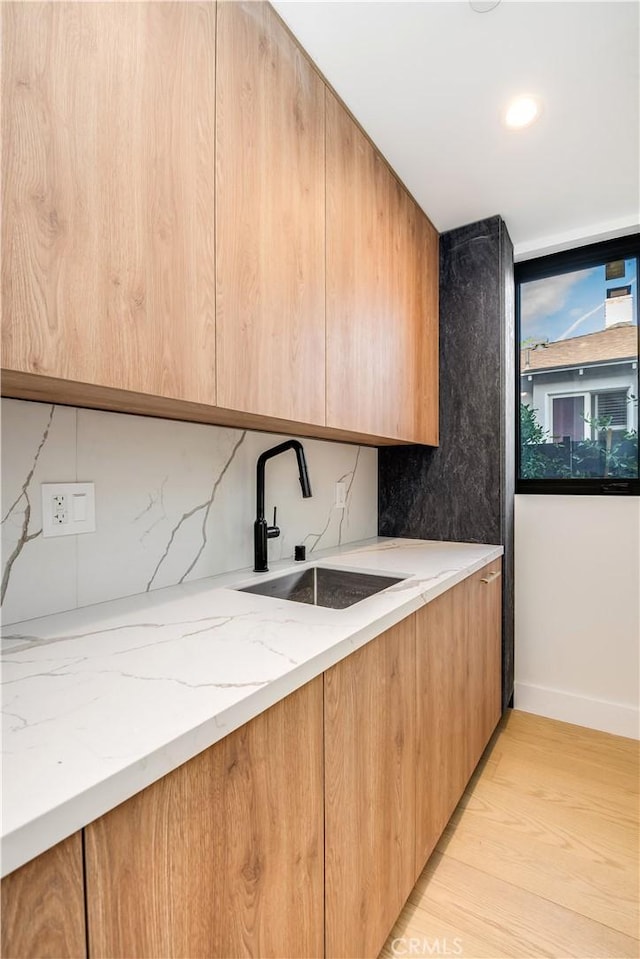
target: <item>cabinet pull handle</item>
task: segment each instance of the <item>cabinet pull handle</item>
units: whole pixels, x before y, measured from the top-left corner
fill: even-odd
[[[481,578],[481,582],[485,584],[489,584],[501,576],[501,570],[496,570],[489,573],[488,576]]]

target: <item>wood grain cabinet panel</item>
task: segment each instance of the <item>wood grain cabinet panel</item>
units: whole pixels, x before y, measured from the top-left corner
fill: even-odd
[[[324,954],[323,919],[323,677],[317,678],[186,764],[87,827],[86,842],[89,948],[91,957],[318,957]]]
[[[377,957],[414,883],[415,759],[415,620],[411,616],[325,672],[325,811],[326,955],[332,957]]]
[[[498,559],[473,575],[468,579],[469,602],[468,652],[467,656],[468,678],[467,714],[467,735],[469,776],[477,764],[501,716],[502,612],[502,560]]]
[[[326,90],[327,260],[327,425],[412,442],[438,444],[438,234],[334,95]]]
[[[215,403],[215,289],[213,223],[214,203],[215,3],[11,3],[3,3],[2,232],[3,366],[9,370],[210,404]]]
[[[325,270],[324,83],[268,4],[261,2],[224,2],[218,4],[216,160],[217,346],[218,406],[308,423],[325,424]]]
[[[267,2],[173,2],[158,3],[2,3],[2,278],[4,395],[342,439],[436,444],[438,440],[438,238],[435,230],[334,95]]]
[[[501,716],[501,560],[498,559],[431,602],[416,614],[416,666],[417,702],[416,729],[416,877],[420,874],[457,804]]]
[[[1,881],[1,903],[2,953],[3,959],[80,959],[86,955],[85,916],[83,882],[82,835],[79,831],[7,876]]]
[[[423,212],[407,194],[406,201],[409,205],[410,247],[407,257],[409,264],[408,294],[409,302],[409,352],[405,358],[412,387],[411,393],[407,393],[409,402],[413,397],[413,416],[414,424],[412,435],[414,442],[436,446],[439,441],[439,235]]]
[[[469,613],[469,581],[464,581],[432,601],[416,614],[416,682],[417,686],[416,751],[416,878],[421,872],[462,795],[470,774],[467,743],[466,701],[467,691],[467,656]]]

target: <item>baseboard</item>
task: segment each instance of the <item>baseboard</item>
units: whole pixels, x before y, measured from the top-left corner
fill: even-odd
[[[514,707],[519,710],[618,735],[640,740],[640,710],[636,707],[578,696],[559,690],[516,682],[514,693]]]

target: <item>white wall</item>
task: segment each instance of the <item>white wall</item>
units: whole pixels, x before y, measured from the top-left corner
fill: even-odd
[[[253,565],[256,460],[259,453],[283,440],[281,436],[121,414],[2,399],[2,506],[3,622],[10,623]],[[294,454],[290,451],[266,464],[266,514],[270,522],[276,504],[282,536],[269,542],[270,559],[292,557],[295,543],[306,543],[308,552],[377,535],[377,451],[369,448],[304,439],[313,497],[302,500]],[[89,534],[43,539],[41,532],[41,483],[95,481],[97,532]],[[347,485],[347,510],[334,509],[335,484],[339,479]]]
[[[630,737],[640,738],[640,499],[631,497],[551,496],[516,495],[515,510],[515,708]]]

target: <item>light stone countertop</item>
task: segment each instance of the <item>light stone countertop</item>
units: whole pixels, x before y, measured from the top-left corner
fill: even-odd
[[[7,626],[2,637],[2,800],[1,875],[6,875],[184,763],[503,553],[501,546],[377,538],[317,553],[308,563],[275,562],[267,575],[244,570]],[[231,588],[318,564],[409,577],[403,581],[344,610],[327,609],[237,591]]]

